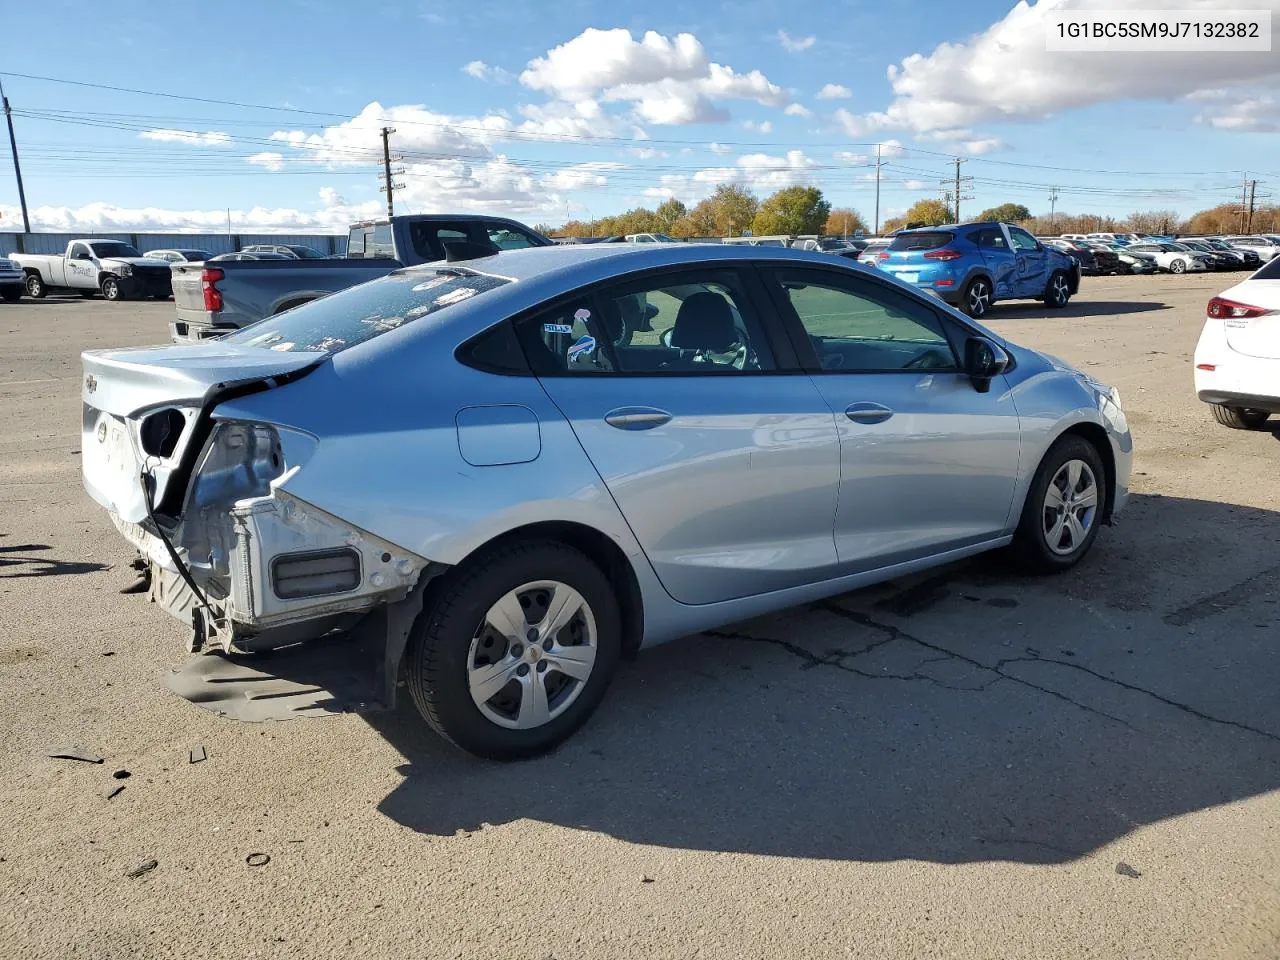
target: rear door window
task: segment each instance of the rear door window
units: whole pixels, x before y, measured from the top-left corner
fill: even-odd
[[[391,225],[389,223],[376,225],[372,231],[372,236],[368,244],[366,256],[370,258],[394,258],[395,252]]]

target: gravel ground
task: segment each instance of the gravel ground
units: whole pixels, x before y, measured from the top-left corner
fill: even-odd
[[[1280,951],[1280,659],[1276,656],[1280,563],[1280,431],[1234,432],[1216,425],[1192,392],[1190,359],[1206,302],[1230,277],[1091,278],[1067,311],[1047,314],[1038,304],[998,306],[990,324],[1016,340],[1058,354],[1120,388],[1138,444],[1131,505],[1078,569],[1050,580],[1021,579],[985,558],[650,650],[622,669],[595,720],[554,756],[516,766],[481,763],[440,745],[405,703],[396,713],[250,725],[217,718],[166,692],[160,677],[183,658],[183,629],[154,606],[116,591],[130,581],[130,550],[79,486],[79,350],[162,340],[172,305],[48,299],[0,309],[0,957],[620,957],[1275,958]],[[106,758],[101,765],[46,757],[51,746],[72,742]]]

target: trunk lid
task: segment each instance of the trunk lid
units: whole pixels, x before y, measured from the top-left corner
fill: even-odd
[[[1221,321],[1224,325],[1227,342],[1231,350],[1247,356],[1270,359],[1280,359],[1280,280],[1262,280],[1252,279],[1225,291],[1220,296],[1226,299],[1271,311],[1263,316],[1251,318],[1231,318]]]
[[[204,263],[185,263],[172,266],[172,289],[176,308],[188,316],[192,313],[203,312],[208,319],[206,322],[212,322],[215,314],[206,311],[205,306],[202,276],[205,267]]]
[[[185,485],[202,442],[201,426],[215,405],[232,392],[262,384],[273,387],[281,379],[300,375],[329,356],[321,352],[285,352],[213,342],[196,345],[86,351],[82,355],[82,479],[87,493],[126,523],[141,523],[148,515],[140,481],[144,467],[153,484],[153,504],[162,504],[174,483]]]

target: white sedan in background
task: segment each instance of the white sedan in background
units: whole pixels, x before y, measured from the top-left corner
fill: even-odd
[[[1238,429],[1254,429],[1264,425],[1272,414],[1280,413],[1280,258],[1272,260],[1247,279],[1210,300],[1207,307],[1207,318],[1195,352],[1195,386],[1199,399],[1210,404],[1215,419],[1223,425]]]
[[[1128,252],[1149,254],[1153,257],[1159,269],[1176,274],[1204,271],[1210,268],[1210,257],[1177,243],[1147,241],[1131,244],[1125,248]]]

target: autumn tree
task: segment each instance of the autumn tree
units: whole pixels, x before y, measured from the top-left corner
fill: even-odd
[[[851,208],[838,208],[831,211],[822,230],[824,235],[849,237],[861,229],[864,233],[869,232],[869,228],[859,213]]]
[[[882,230],[886,234],[910,225],[935,226],[954,222],[952,211],[948,204],[941,200],[925,198],[916,202],[900,217],[892,218],[884,222]]]
[[[672,197],[660,204],[654,212],[657,232],[671,234],[675,224],[687,215],[688,211],[685,204],[676,198]]]
[[[1154,211],[1135,211],[1126,219],[1125,224],[1127,230],[1138,233],[1163,235],[1177,233],[1181,220],[1177,213],[1171,210],[1156,210]]]
[[[979,221],[993,221],[1009,223],[1019,223],[1031,219],[1031,212],[1025,205],[1014,203],[1004,203],[981,212],[975,219]]]
[[[817,234],[823,231],[831,209],[830,203],[824,199],[822,191],[815,187],[795,186],[780,189],[762,202],[752,224],[752,231],[756,236]]]
[[[689,215],[695,226],[695,235],[731,237],[738,236],[751,227],[759,206],[759,201],[749,190],[735,185],[721,184],[710,197],[700,202]]]

